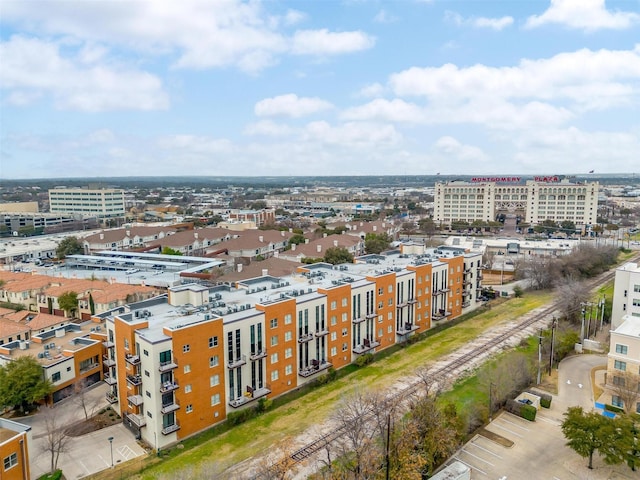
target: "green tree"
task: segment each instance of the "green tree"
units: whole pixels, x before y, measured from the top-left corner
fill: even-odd
[[[574,222],[569,220],[564,220],[566,221],[562,221],[560,225],[562,230],[563,231],[567,233],[575,233],[576,229],[576,226]]]
[[[584,412],[582,407],[570,407],[564,414],[565,418],[561,426],[564,435],[567,440],[567,445],[582,457],[589,458],[588,468],[593,470],[593,453],[598,452],[607,464],[621,463],[624,459],[623,453],[619,447],[621,445],[622,431],[619,427],[619,423],[596,412]]]
[[[296,232],[289,240],[289,245],[294,244],[298,245],[299,244],[304,244],[306,239],[305,239],[304,235],[297,233]]]
[[[324,259],[325,262],[330,263],[334,265],[345,263],[353,263],[353,255],[344,247],[332,247],[328,248],[325,254]]]
[[[41,400],[51,393],[52,389],[51,383],[44,378],[42,366],[38,362],[33,356],[23,356],[9,362],[5,365],[0,365],[0,405],[19,407],[24,413],[29,405]]]
[[[78,294],[73,291],[65,292],[58,297],[58,303],[59,307],[71,316],[73,316],[78,307]]]
[[[180,251],[167,246],[165,246],[164,248],[163,246],[161,253],[167,255],[172,255],[179,256],[184,255]]]
[[[83,252],[83,246],[79,239],[75,236],[67,237],[61,241],[56,249],[56,255],[58,259],[64,259],[67,255],[79,254]]]
[[[365,237],[365,250],[367,254],[378,254],[388,249],[391,243],[391,239],[388,235],[384,233],[378,234],[372,233],[368,233]]]

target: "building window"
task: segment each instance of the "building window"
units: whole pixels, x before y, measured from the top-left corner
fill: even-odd
[[[285,370],[285,374],[287,375],[291,375],[292,373],[292,365],[286,365]]]
[[[144,348],[143,353],[145,356],[149,356],[149,354],[148,350],[145,349]]]
[[[292,357],[292,348],[287,348],[285,351],[285,358],[287,359]]]
[[[60,372],[54,372],[52,375],[52,382],[57,382],[61,380],[61,376]]]
[[[378,295],[382,295],[384,292],[384,290],[381,286],[378,290]]]
[[[343,352],[347,350],[348,349],[348,345],[347,343],[343,343],[342,346],[342,350]]]
[[[214,406],[220,404],[220,394],[215,394],[211,396],[211,406]]]
[[[216,355],[209,358],[209,365],[210,367],[214,367],[219,365],[219,359],[218,355]]]
[[[209,348],[213,348],[218,346],[218,337],[216,336],[212,336],[214,337],[210,337],[208,343],[209,344]]]
[[[614,376],[613,379],[613,384],[619,386],[624,386],[625,384],[625,379],[624,377]]]
[[[278,380],[279,377],[278,370],[273,370],[271,373],[271,380],[273,381]]]
[[[270,355],[271,364],[274,364],[278,362],[278,353],[274,353]]]
[[[334,301],[331,301],[330,305],[330,309],[333,310],[335,310],[337,307],[337,303],[334,299]]]
[[[616,344],[616,353],[627,355],[628,348],[626,345]]]
[[[5,457],[3,462],[5,471],[10,469],[18,464],[17,453],[13,453],[7,457]]]
[[[347,328],[343,328],[342,331],[342,336],[347,336],[348,333],[348,329]]]
[[[217,375],[212,375],[210,378],[210,387],[213,387],[219,385],[219,375],[215,374]]]
[[[348,305],[348,299],[349,298],[345,297],[343,298],[342,299],[342,307],[347,307]]]
[[[186,373],[190,373],[191,369],[190,368],[190,364],[187,364],[183,366],[183,371],[186,375]]]
[[[334,341],[337,339],[337,332],[333,331],[331,333],[331,340]]]
[[[619,408],[623,408],[624,403],[620,396],[614,395],[612,397],[612,405]]]
[[[276,346],[278,343],[278,337],[279,336],[275,335],[271,337],[270,344],[272,346]]]
[[[287,325],[291,324],[292,322],[292,315],[290,314],[286,314],[284,317],[284,324]]]
[[[334,347],[332,347],[330,352],[332,357],[336,356],[337,354],[337,349],[334,345]]]
[[[290,331],[286,331],[284,337],[285,341],[291,341],[292,339],[292,332]]]
[[[190,346],[189,344],[185,344],[184,346],[183,344],[183,353],[187,353],[190,352]]]
[[[388,286],[388,291],[389,293],[393,293],[393,285],[391,284],[389,285]]]
[[[275,318],[270,320],[270,328],[277,328],[278,324],[278,322],[277,318]]]
[[[619,360],[615,360],[614,363],[614,368],[618,370],[625,371],[626,369],[626,362],[621,361]]]
[[[184,388],[184,392],[187,393],[191,393],[192,389],[192,385],[190,384],[186,384]]]
[[[191,413],[193,410],[193,406],[192,404],[188,404],[185,409],[186,413]]]
[[[330,324],[333,326],[337,324],[337,318],[334,314],[332,317],[331,315]]]
[[[129,341],[126,337],[124,340],[124,348],[128,350],[129,348]]]

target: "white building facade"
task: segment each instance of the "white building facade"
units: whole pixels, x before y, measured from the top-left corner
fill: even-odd
[[[125,215],[125,208],[124,191],[119,189],[94,189],[72,188],[56,188],[49,191],[49,204],[51,213],[72,213],[81,214],[85,216],[95,216],[100,218],[121,217]]]

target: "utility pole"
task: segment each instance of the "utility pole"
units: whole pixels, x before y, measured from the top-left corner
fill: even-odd
[[[555,328],[556,330],[557,324],[557,320],[554,315],[552,322],[551,331],[551,346],[550,350],[549,371],[549,375],[551,375],[552,368],[553,364],[554,346]]]
[[[601,332],[603,328],[604,314],[605,306],[606,302],[606,298],[603,294],[603,296],[599,303],[601,310],[600,315],[601,313],[600,322],[600,330]]]
[[[489,387],[489,423],[491,423],[492,419],[492,408],[493,388],[493,382],[490,382]]]
[[[540,329],[539,339],[538,352],[538,365],[537,382],[538,386],[541,382],[541,374],[542,354],[542,329]]]
[[[581,308],[582,306],[581,313],[581,323],[580,340],[580,344],[582,345],[584,341],[584,337],[585,319],[585,313],[584,303],[581,303]]]

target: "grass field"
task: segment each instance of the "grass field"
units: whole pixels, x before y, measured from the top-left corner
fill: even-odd
[[[448,329],[438,332],[424,340],[410,345],[365,367],[359,368],[347,375],[233,428],[220,428],[183,442],[183,448],[165,452],[164,458],[151,457],[130,467],[123,465],[115,471],[100,473],[92,479],[123,478],[152,479],[188,466],[194,467],[213,458],[223,459],[228,464],[235,464],[268,449],[281,440],[298,435],[325,420],[341,397],[356,388],[371,389],[382,389],[407,376],[413,376],[416,368],[434,361],[467,343],[490,328],[507,322],[551,301],[553,295],[548,292],[531,292],[520,298],[515,298],[493,306],[485,311]]]

